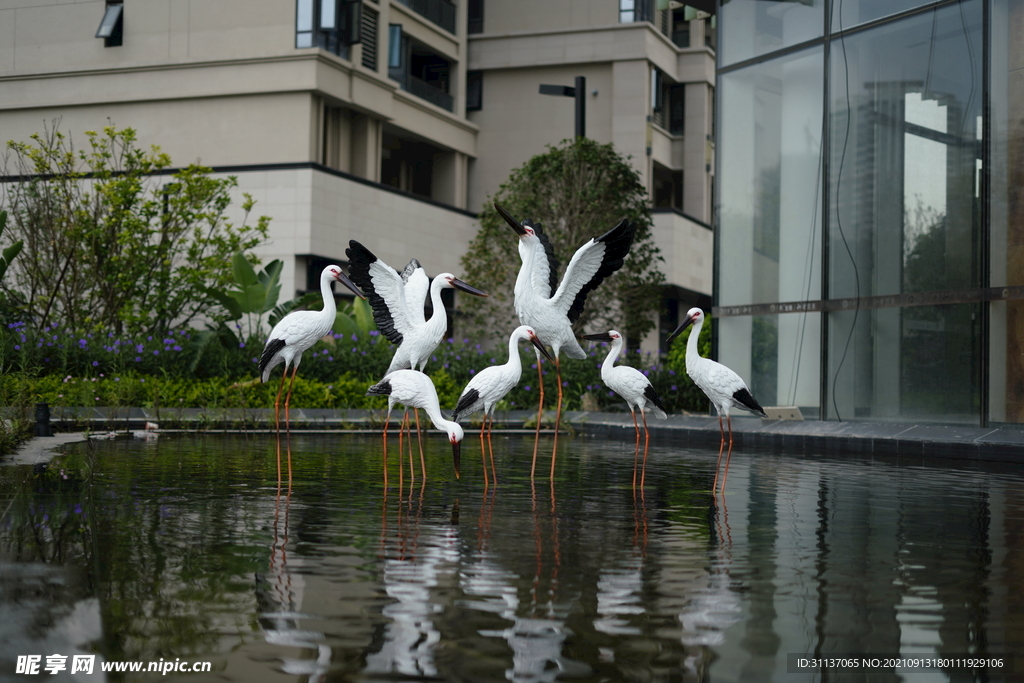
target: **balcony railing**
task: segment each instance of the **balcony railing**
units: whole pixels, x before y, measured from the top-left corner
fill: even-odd
[[[421,79],[406,73],[399,73],[392,69],[389,73],[389,77],[399,82],[402,89],[450,112],[454,112],[454,98],[449,94]]]
[[[420,15],[451,33],[455,34],[456,16],[456,5],[448,0],[398,0],[402,4],[407,6]]]

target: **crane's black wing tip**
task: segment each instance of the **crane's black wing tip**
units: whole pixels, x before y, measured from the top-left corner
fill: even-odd
[[[282,339],[270,339],[266,344],[263,350],[258,366],[258,370],[262,379],[264,371],[278,352],[286,346],[286,342]]]
[[[458,415],[468,410],[479,398],[479,391],[475,388],[470,388],[469,390],[463,393],[460,397],[456,407],[453,412],[452,417],[452,421],[458,421]]]
[[[744,387],[733,393],[733,399],[740,405],[754,413],[767,419],[767,415],[763,409],[747,388]]]
[[[390,396],[392,392],[392,387],[389,380],[383,380],[371,386],[367,391],[367,395],[385,395]]]
[[[652,385],[648,384],[644,390],[644,395],[646,399],[664,413],[667,413],[667,409],[662,400],[655,390]]]

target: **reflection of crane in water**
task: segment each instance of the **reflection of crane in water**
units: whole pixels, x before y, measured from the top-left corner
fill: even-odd
[[[437,677],[436,648],[442,637],[435,620],[445,609],[433,592],[440,586],[450,582],[447,575],[456,573],[460,558],[456,529],[451,524],[423,526],[422,522],[424,491],[421,486],[419,499],[413,503],[411,489],[409,499],[399,497],[393,533],[389,532],[388,522],[390,515],[386,498],[383,508],[381,551],[383,555],[383,582],[385,593],[394,600],[383,608],[382,613],[388,620],[380,649],[366,657],[365,672],[372,675],[400,674],[411,677]]]
[[[324,680],[331,664],[332,648],[327,644],[323,633],[299,628],[299,622],[302,617],[300,609],[305,585],[300,573],[293,573],[288,566],[289,520],[292,488],[290,480],[283,498],[279,481],[274,504],[273,541],[267,576],[257,576],[256,597],[259,610],[259,621],[267,643],[302,650],[316,650],[315,658],[281,658],[281,670],[288,674],[307,676],[309,683],[318,683]],[[280,435],[278,435],[277,448],[280,462]]]

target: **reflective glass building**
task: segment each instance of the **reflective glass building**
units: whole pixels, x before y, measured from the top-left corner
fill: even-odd
[[[722,0],[718,13],[715,319],[718,358],[744,376],[763,405],[799,406],[807,418],[985,425],[1024,422],[1024,40],[1024,1],[966,0],[925,3],[913,0]]]

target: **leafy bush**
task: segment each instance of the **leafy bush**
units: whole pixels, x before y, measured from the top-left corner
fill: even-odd
[[[235,349],[211,343],[202,349],[201,362],[196,363],[200,347],[194,330],[175,330],[162,337],[123,338],[112,334],[79,336],[66,333],[56,322],[39,332],[18,321],[0,330],[0,397],[28,396],[26,404],[42,399],[55,406],[244,407],[271,408],[278,386],[280,369],[265,386],[258,381],[257,366],[261,348],[258,341],[240,342]],[[308,408],[385,408],[387,399],[364,396],[369,386],[383,377],[395,348],[375,330],[364,334],[331,334],[304,353],[293,393],[293,405]],[[462,389],[480,369],[507,361],[505,350],[490,350],[465,338],[443,340],[426,366],[434,382],[444,411],[452,410]],[[644,371],[671,412],[706,410],[707,400],[685,375],[683,355],[685,337],[675,342],[669,357],[629,351],[617,361]],[[587,360],[561,359],[565,409],[627,410],[625,401],[608,390],[600,380],[600,367],[607,353],[607,344],[589,347]],[[499,409],[535,409],[538,400],[536,360],[533,350],[520,346],[523,371],[521,383],[506,396]],[[543,366],[546,406],[553,409],[557,393],[555,368],[547,361]]]

